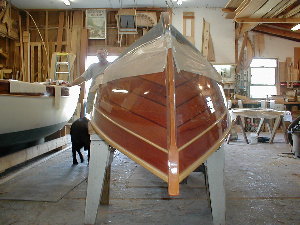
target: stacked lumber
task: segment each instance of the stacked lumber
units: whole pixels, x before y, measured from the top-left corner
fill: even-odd
[[[287,37],[291,39],[300,39],[300,33],[291,32],[290,30],[284,30],[275,28],[267,24],[270,23],[274,24],[275,22],[280,23],[299,23],[300,10],[299,1],[295,0],[258,0],[254,1],[248,0],[230,0],[227,4],[223,10],[226,14],[226,18],[233,19],[238,23],[237,28],[237,38],[242,37],[245,32],[252,30],[260,32],[272,34],[278,36],[282,36]]]

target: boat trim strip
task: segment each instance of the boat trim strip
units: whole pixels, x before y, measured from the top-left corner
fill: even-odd
[[[183,145],[179,148],[178,147],[178,151],[181,151],[187,147],[201,137],[211,129],[215,126],[222,120],[224,119],[224,118],[227,114],[227,112],[225,112],[222,116],[209,127],[206,129],[201,133],[193,138],[188,142]]]
[[[134,133],[134,132],[119,124],[107,116],[97,108],[95,108],[97,111],[99,113],[108,120],[117,126],[124,130],[140,139],[149,144],[162,151],[166,153],[168,153],[168,150],[164,148],[163,148],[156,144],[150,141],[136,133]]]
[[[168,150],[159,146],[136,133],[130,130],[116,122],[107,116],[97,108],[95,106],[94,108],[95,110],[104,117],[111,122],[122,129],[133,135],[149,144],[162,151],[166,153],[168,153]],[[194,142],[201,137],[211,129],[215,126],[222,120],[224,119],[224,118],[227,114],[227,112],[225,112],[222,116],[209,127],[203,131],[203,132],[196,136],[188,142],[183,145],[179,148],[178,147],[178,151],[182,151],[183,150]]]

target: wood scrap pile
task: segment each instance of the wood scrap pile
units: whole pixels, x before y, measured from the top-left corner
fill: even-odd
[[[300,61],[300,49],[299,47],[295,47],[297,48],[294,48],[294,61],[291,57],[287,57],[285,62],[279,62],[279,81],[282,82],[286,82],[288,88],[294,88],[294,84],[300,82],[300,75],[299,71]]]

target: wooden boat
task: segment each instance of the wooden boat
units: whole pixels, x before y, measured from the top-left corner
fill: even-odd
[[[7,80],[0,80],[0,118],[1,122],[0,131],[0,149],[6,149],[12,146],[36,141],[53,133],[62,128],[73,115],[76,107],[80,91],[80,87],[66,87],[54,86]]]
[[[153,173],[168,183],[168,190],[170,195],[179,195],[179,183],[207,159],[209,155],[219,148],[230,129],[230,122],[224,94],[221,84],[222,79],[213,67],[190,42],[185,39],[173,26],[168,24],[163,19],[144,36],[131,46],[112,64],[104,71],[103,81],[98,80],[99,86],[91,122],[94,129],[104,140]]]

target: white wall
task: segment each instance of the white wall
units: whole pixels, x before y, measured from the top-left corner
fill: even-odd
[[[172,22],[173,26],[177,29],[182,33],[183,31],[183,12],[195,12],[195,45],[201,52],[202,44],[202,37],[203,21],[203,17],[210,25],[210,31],[212,38],[214,49],[216,61],[214,64],[231,64],[235,63],[235,59],[234,52],[235,48],[234,43],[234,21],[227,19],[225,19],[222,12],[220,8],[173,8]]]
[[[294,54],[294,48],[296,47],[300,47],[300,43],[295,41],[287,40],[285,39],[264,34],[265,49],[262,53],[261,58],[278,58],[279,61],[286,61],[287,56],[288,57],[292,57],[292,61],[293,60]],[[256,34],[255,32],[251,32],[251,34]]]

